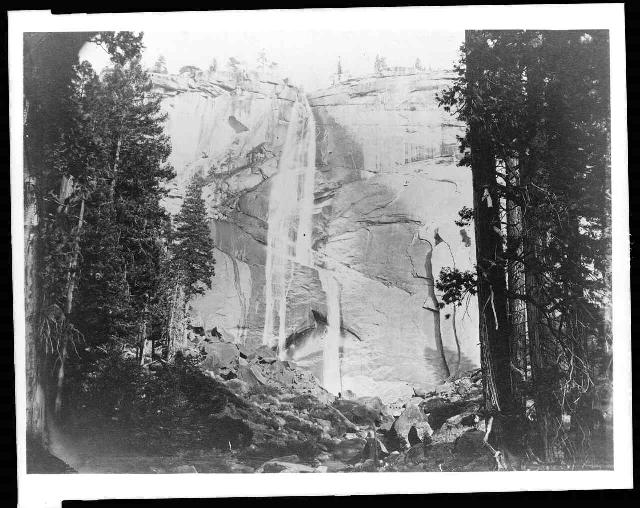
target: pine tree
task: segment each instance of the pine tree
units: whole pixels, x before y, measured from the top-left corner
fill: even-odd
[[[187,302],[192,296],[204,293],[205,288],[211,288],[211,278],[215,275],[213,251],[213,242],[210,236],[205,205],[202,195],[204,183],[203,179],[197,175],[188,186],[184,200],[180,210],[175,219],[176,226],[171,247],[173,262],[178,279],[185,289],[185,294]]]
[[[166,74],[168,73],[165,56],[161,55],[160,55],[156,61],[152,69],[152,73],[153,72],[161,74]]]
[[[146,330],[151,318],[149,311],[158,293],[159,256],[162,240],[162,229],[168,218],[159,201],[166,194],[162,183],[173,176],[173,170],[164,163],[170,152],[168,140],[163,133],[163,116],[160,111],[160,99],[150,97],[151,84],[140,64],[141,35],[126,33],[100,33],[92,39],[110,53],[113,65],[98,77],[87,62],[76,65],[68,96],[60,107],[67,121],[55,142],[46,147],[49,170],[46,182],[48,189],[42,223],[43,261],[40,272],[45,313],[42,326],[56,334],[46,333],[50,348],[58,354],[56,410],[60,410],[69,350],[79,352],[71,358],[79,369],[83,368],[83,355],[97,345],[112,347],[133,346],[140,349],[141,330]],[[82,336],[88,348],[78,349],[77,343]]]
[[[258,54],[257,60],[258,66],[261,71],[264,71],[267,61],[266,51],[262,49]]]
[[[142,70],[139,60],[134,60],[123,66],[117,65],[103,73],[96,97],[89,101],[83,116],[92,127],[96,144],[94,152],[96,177],[99,183],[87,206],[87,227],[82,246],[83,256],[81,285],[82,304],[78,311],[83,316],[84,328],[95,341],[110,341],[140,348],[144,338],[139,336],[139,330],[144,329],[150,318],[148,311],[158,292],[159,264],[162,236],[168,216],[159,202],[166,193],[162,183],[173,177],[173,169],[164,163],[170,152],[169,142],[163,131],[164,118],[160,109],[160,99],[149,96],[151,85],[147,74]]]
[[[610,193],[608,35],[603,31],[481,31],[468,31],[458,72],[460,76],[440,97],[441,104],[468,124],[460,149],[467,152],[460,163],[471,166],[474,189],[474,213],[478,269],[477,288],[481,310],[480,325],[487,408],[497,413],[511,407],[515,416],[523,416],[526,393],[534,398],[538,441],[529,443],[541,459],[552,459],[558,453],[575,453],[585,442],[571,443],[561,424],[562,415],[579,415],[581,405],[589,404],[594,392],[594,358],[588,348],[589,336],[603,343],[609,341],[605,314],[610,302],[610,279],[608,263],[610,248]]]

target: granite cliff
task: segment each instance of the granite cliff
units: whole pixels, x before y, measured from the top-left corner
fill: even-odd
[[[476,367],[479,361],[476,301],[462,307],[440,309],[432,278],[445,266],[470,269],[475,261],[472,226],[461,228],[454,224],[459,209],[472,203],[469,169],[457,167],[456,137],[464,127],[436,106],[435,95],[452,78],[444,73],[422,73],[355,78],[307,95],[287,82],[252,73],[239,75],[217,73],[197,78],[152,74],[156,93],[163,94],[167,131],[173,147],[171,161],[177,172],[166,207],[177,212],[184,187],[192,175],[200,172],[208,181],[203,195],[209,211],[217,265],[212,290],[192,303],[192,324],[206,334],[215,328],[228,340],[247,345],[266,344],[280,349],[282,359],[292,360],[316,374],[331,392],[351,390],[359,395],[379,395],[384,401],[412,394],[414,386],[429,389],[446,378],[443,355],[451,373]]]

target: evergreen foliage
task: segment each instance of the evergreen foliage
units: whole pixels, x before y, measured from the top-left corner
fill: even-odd
[[[62,391],[65,384],[65,366],[80,376],[86,367],[85,356],[97,348],[103,351],[133,349],[139,359],[146,341],[157,335],[159,299],[162,292],[161,263],[170,226],[168,214],[160,204],[166,193],[165,183],[175,175],[166,160],[170,152],[169,142],[163,131],[164,116],[160,109],[160,98],[151,95],[151,83],[140,63],[141,36],[127,33],[97,34],[94,41],[106,48],[112,57],[112,65],[98,76],[87,62],[77,65],[61,109],[68,119],[56,140],[48,144],[45,151],[50,168],[45,181],[48,187],[41,227],[43,262],[39,268],[44,304],[43,329],[57,332],[47,334],[51,349],[58,357],[58,393],[56,397],[56,411],[60,408]],[[84,338],[84,348],[78,348],[80,338]]]
[[[180,211],[175,218],[175,231],[171,247],[173,265],[179,281],[185,288],[187,302],[194,295],[203,294],[206,287],[211,289],[211,278],[215,275],[213,252],[213,242],[210,236],[205,205],[202,195],[204,180],[197,174],[189,185]]]
[[[462,165],[470,165],[474,176],[474,214],[478,269],[477,276],[483,350],[483,368],[489,372],[512,373],[496,381],[489,377],[484,389],[501,394],[488,409],[500,412],[499,398],[516,414],[524,414],[526,397],[535,399],[536,436],[528,442],[542,458],[577,456],[584,451],[584,443],[569,437],[562,425],[563,415],[578,415],[585,404],[592,404],[601,374],[589,337],[601,345],[611,342],[607,312],[610,302],[610,137],[608,32],[604,31],[468,31],[458,70],[459,78],[439,96],[440,105],[468,124],[466,135],[461,139]],[[454,300],[469,288],[470,278],[444,270],[438,283]],[[462,212],[458,225],[466,224],[473,216]],[[503,286],[507,298],[500,295]]]

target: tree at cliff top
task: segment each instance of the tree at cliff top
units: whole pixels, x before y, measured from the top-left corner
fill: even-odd
[[[376,55],[374,65],[374,71],[379,74],[380,74],[388,68],[388,67],[385,56],[381,57],[378,55]]]
[[[161,55],[160,55],[154,64],[154,65],[151,70],[155,73],[163,74],[167,74],[168,73],[165,56]]]
[[[187,75],[192,78],[195,78],[202,72],[200,68],[196,66],[192,65],[188,65],[181,67],[178,74],[182,74]]]
[[[606,312],[610,302],[610,191],[608,35],[603,31],[467,31],[456,82],[440,96],[440,103],[468,124],[460,150],[471,149],[460,163],[471,166],[473,176],[474,208],[477,254],[477,289],[480,310],[480,333],[487,411],[513,422],[524,421],[527,401],[534,400],[534,410],[526,414],[536,423],[530,437],[522,426],[523,441],[515,434],[519,425],[504,425],[502,439],[508,446],[533,449],[542,459],[583,456],[590,437],[589,421],[581,420],[586,405],[592,405],[597,390],[599,354],[610,340]],[[455,276],[440,280],[442,288],[472,280],[468,277]],[[561,421],[571,418],[571,429],[567,430]]]

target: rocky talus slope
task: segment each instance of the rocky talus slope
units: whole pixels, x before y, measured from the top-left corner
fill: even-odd
[[[233,392],[274,418],[269,424],[243,421],[253,432],[249,445],[237,454],[237,458],[256,465],[255,459],[270,458],[255,468],[253,472],[314,472],[491,470],[495,465],[495,461],[483,443],[484,423],[479,415],[482,402],[481,373],[475,370],[438,386],[428,393],[416,387],[412,396],[398,399],[386,404],[379,397],[363,396],[347,391],[335,398],[320,386],[316,378],[291,362],[278,360],[273,351],[265,347],[252,350],[222,341],[210,339],[202,344],[208,355],[204,365],[209,375],[223,383]]]
[[[159,410],[170,414],[166,419],[159,415],[135,428],[120,418],[102,419],[100,427],[94,421],[83,431],[70,432],[60,457],[78,472],[117,473],[263,473],[294,472],[309,473],[375,471],[440,471],[493,469],[495,462],[483,444],[483,425],[479,417],[481,401],[481,376],[477,370],[443,384],[428,393],[416,388],[411,397],[398,399],[386,404],[379,397],[363,396],[347,391],[336,397],[328,393],[311,373],[292,362],[279,360],[272,349],[262,346],[251,348],[216,339],[196,337],[191,341],[192,351],[203,353],[202,372],[195,381],[176,380],[179,389],[171,388]],[[148,379],[170,375],[170,365],[157,361],[147,366]]]

